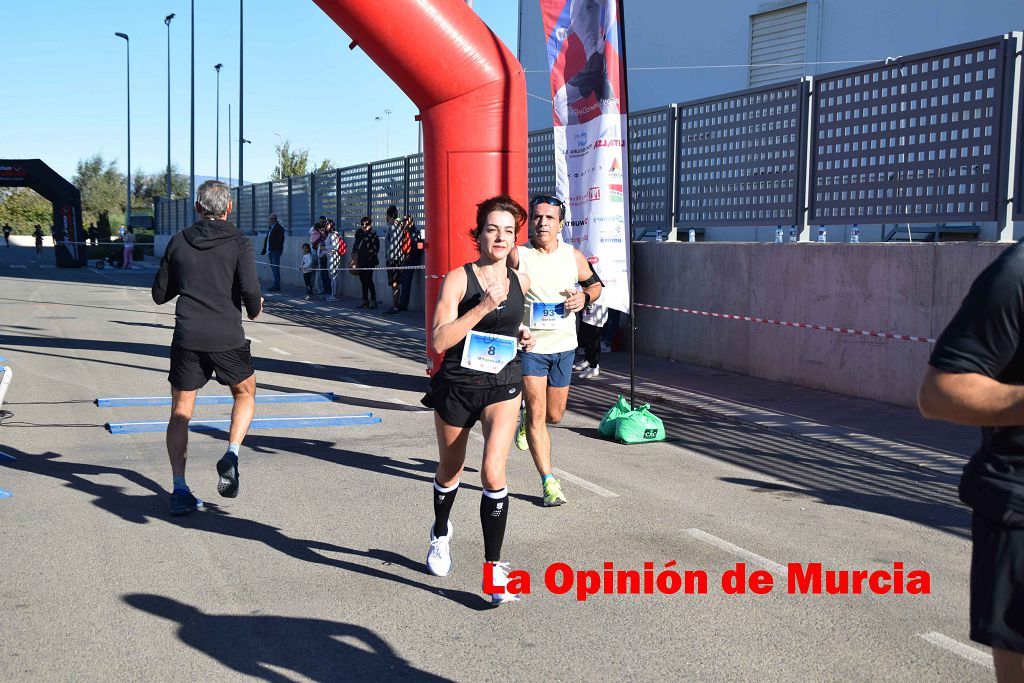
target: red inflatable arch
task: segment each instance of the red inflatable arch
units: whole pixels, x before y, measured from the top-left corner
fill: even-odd
[[[477,257],[468,233],[475,220],[475,204],[491,195],[507,193],[525,204],[527,192],[527,130],[525,73],[517,59],[463,0],[313,0],[419,107],[424,139],[425,207],[427,233],[426,266],[426,304],[428,371],[432,374],[439,361],[430,354],[430,328],[440,280],[428,276],[442,274]]]

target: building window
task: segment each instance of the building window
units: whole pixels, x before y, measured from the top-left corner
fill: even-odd
[[[812,71],[803,64],[806,60],[808,4],[803,2],[751,15],[750,20],[749,83],[751,87],[797,78]]]

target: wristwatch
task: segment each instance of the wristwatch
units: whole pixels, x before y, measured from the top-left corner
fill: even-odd
[[[590,293],[584,292],[585,302],[584,309],[589,309],[589,308],[591,304],[591,298],[589,294]]]

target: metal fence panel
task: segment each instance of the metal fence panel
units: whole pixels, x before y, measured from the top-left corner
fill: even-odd
[[[370,165],[371,200],[370,207],[374,227],[379,231],[387,226],[386,215],[386,209],[392,204],[396,206],[400,214],[405,213],[406,184],[405,180],[406,166],[405,157],[400,157],[377,162]]]
[[[332,170],[315,174],[313,176],[313,218],[317,220],[321,214],[337,222],[337,172]]]
[[[423,154],[408,156],[408,177],[407,192],[406,213],[410,214],[424,235],[426,234],[425,217],[425,192],[424,175]]]
[[[1017,108],[1017,130],[1016,153],[1015,188],[1013,193],[1014,199],[1013,216],[1014,220],[1024,221],[1024,74],[1022,74],[1022,81],[1019,86],[1019,99],[1016,104]],[[1007,69],[1012,73],[1011,65],[1007,64]],[[1012,89],[1007,91],[1012,92]]]
[[[228,221],[234,224],[238,227],[240,204],[240,193],[239,188],[231,188],[231,192],[233,208],[228,217]]]
[[[551,196],[555,196],[555,164],[553,130],[549,129],[531,132],[528,138],[528,189],[530,197],[542,194]]]
[[[628,153],[630,196],[630,221],[634,228],[646,228],[669,227],[671,223],[672,203],[672,148],[674,137],[674,109],[670,106],[630,114],[628,120]]]
[[[801,207],[801,155],[807,82],[798,81],[769,87],[753,89],[677,105],[678,198],[676,222],[678,226],[729,226],[794,225],[798,223]]]
[[[290,219],[294,226],[311,226],[314,221],[310,214],[310,177],[306,175],[301,176],[295,176],[291,178]]]
[[[880,223],[915,223],[995,220],[999,197],[1001,159],[1005,159],[1003,148],[1004,90],[1008,42],[1002,36],[900,58],[896,63],[871,65],[818,76],[815,89],[815,111],[812,133],[812,188],[810,221],[815,224]]]
[[[337,227],[346,231],[352,231],[358,227],[360,219],[368,214],[368,189],[369,167],[365,164],[340,169],[340,191]]]
[[[239,188],[238,215],[237,228],[244,233],[248,233],[252,230],[253,224],[253,198],[251,186]]]
[[[266,182],[254,185],[254,222],[257,229],[265,230],[268,229],[268,218],[271,210],[270,203],[271,183]]]
[[[271,182],[271,191],[270,195],[271,211],[277,214],[279,220],[285,227],[289,234],[297,234],[290,231],[295,228],[304,226],[295,226],[291,225],[289,201],[289,183],[288,179],[275,180]]]

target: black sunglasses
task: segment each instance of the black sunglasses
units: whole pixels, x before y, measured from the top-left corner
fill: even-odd
[[[558,207],[563,207],[563,202],[556,197],[545,195],[538,195],[531,199],[530,206],[535,206],[540,203],[544,203]]]

